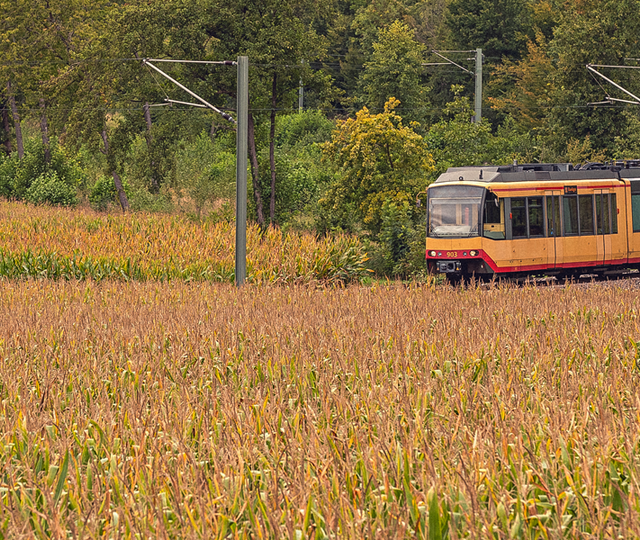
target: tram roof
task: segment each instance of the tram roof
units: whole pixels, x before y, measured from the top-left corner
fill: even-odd
[[[482,166],[452,167],[438,177],[435,183],[446,183],[464,181],[477,183],[514,182],[572,181],[606,179],[640,179],[640,160],[617,162],[607,164],[591,163],[575,166],[569,163],[543,164],[518,164],[502,166],[489,165]]]

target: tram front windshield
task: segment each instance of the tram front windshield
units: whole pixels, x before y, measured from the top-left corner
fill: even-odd
[[[431,187],[428,191],[428,237],[471,237],[479,235],[480,212],[484,188],[475,186],[457,185]]]

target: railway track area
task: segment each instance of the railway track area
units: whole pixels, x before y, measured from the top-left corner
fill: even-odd
[[[640,289],[640,272],[637,270],[603,274],[583,274],[566,278],[561,278],[553,276],[545,276],[541,277],[529,276],[520,277],[508,276],[490,280],[477,280],[473,278],[469,280],[454,282],[444,282],[453,287],[461,287],[489,289],[499,286],[507,286],[511,285],[520,286],[542,286],[562,288],[574,286],[604,285],[609,284],[613,286],[634,289]]]

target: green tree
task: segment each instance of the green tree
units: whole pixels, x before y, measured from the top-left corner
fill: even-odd
[[[628,133],[623,136],[617,136],[614,141],[613,152],[614,159],[640,159],[640,118],[637,112],[628,109],[624,111],[625,122],[629,127]]]
[[[80,58],[80,52],[86,43],[95,38],[94,22],[106,5],[106,0],[59,0],[52,2],[45,0],[0,0],[0,11],[4,12],[0,23],[0,55],[4,59],[0,69],[0,80],[7,93],[15,121],[18,151],[21,152],[21,137],[18,119],[19,115],[13,101],[20,100],[28,114],[39,119],[46,159],[51,160],[49,132],[48,109],[52,104],[54,94],[51,90],[57,83],[57,76]]]
[[[148,104],[162,102],[167,94],[176,90],[171,84],[150,73],[141,63],[144,57],[160,58],[165,57],[200,59],[206,38],[201,29],[200,18],[193,0],[173,0],[153,5],[141,0],[133,0],[125,4],[111,3],[93,18],[94,38],[86,43],[81,52],[82,62],[71,66],[59,75],[56,90],[59,101],[64,102],[63,111],[70,111],[63,120],[66,126],[66,141],[76,147],[84,146],[104,154],[107,168],[105,174],[112,176],[121,206],[125,211],[130,206],[124,187],[123,175],[126,170],[144,184],[143,188],[157,193],[162,184],[173,177],[175,169],[175,154],[184,117],[180,111],[168,110],[150,112]],[[146,152],[136,152],[137,167],[126,167],[132,143],[139,137],[145,137]],[[187,69],[176,65],[174,76],[190,85],[183,74],[191,75]]]
[[[622,98],[626,97],[584,68],[586,64],[622,65],[626,63],[625,58],[636,56],[640,42],[640,11],[637,0],[573,0],[565,2],[564,8],[558,15],[559,21],[554,31],[554,36],[548,45],[548,54],[553,59],[555,68],[549,77],[551,106],[546,117],[545,135],[549,145],[559,154],[563,154],[570,139],[584,140],[589,135],[592,148],[596,151],[610,151],[614,148],[616,137],[623,137],[630,133],[631,126],[621,107],[595,107],[587,104],[600,101],[607,95]],[[633,91],[640,91],[635,70],[615,70],[604,73]]]
[[[484,54],[491,63],[497,63],[504,57],[512,59],[520,58],[525,51],[527,34],[531,31],[532,18],[531,3],[527,0],[451,0],[446,18],[446,23],[451,33],[451,40],[457,48],[472,50],[478,48],[482,48]]]
[[[387,28],[380,30],[378,40],[373,46],[373,53],[369,61],[364,64],[364,69],[361,79],[362,99],[370,111],[382,111],[388,99],[395,96],[402,104],[399,110],[406,121],[421,121],[425,116],[425,109],[428,91],[422,76],[424,70],[422,66],[424,52],[423,46],[416,41],[413,31],[406,24],[396,21]]]
[[[313,227],[318,214],[318,199],[332,179],[331,173],[322,161],[322,144],[330,140],[334,125],[321,111],[304,111],[281,116],[276,133],[276,165],[278,169],[279,186],[276,203],[276,220],[281,226],[309,229]],[[270,179],[263,175],[261,179],[267,187]]]
[[[218,59],[227,59],[242,55],[248,56],[251,62],[250,79],[249,150],[257,219],[261,225],[276,222],[277,174],[275,150],[276,121],[279,111],[290,109],[296,105],[299,80],[303,79],[305,86],[328,87],[325,74],[316,72],[309,67],[309,63],[321,57],[325,50],[325,40],[314,30],[313,21],[324,3],[307,3],[300,0],[235,0],[231,2],[220,0],[200,0],[200,14],[203,30],[208,38],[207,44],[210,57]],[[261,142],[269,147],[269,160],[270,184],[268,193],[261,192],[259,150]],[[268,215],[263,207],[263,199],[269,197]],[[263,123],[267,124],[268,130],[260,129]],[[259,139],[262,134],[267,140]]]
[[[431,126],[426,136],[427,145],[435,160],[437,175],[443,172],[450,167],[490,164],[505,164],[515,160],[528,162],[536,160],[536,140],[525,131],[519,131],[511,119],[494,134],[488,121],[484,118],[482,123],[471,123],[471,117],[474,112],[468,97],[461,95],[462,87],[454,87],[455,100],[446,105],[444,119]]]
[[[123,90],[123,78],[120,64],[102,60],[113,56],[110,41],[113,35],[113,15],[119,6],[111,5],[108,9],[95,13],[91,23],[94,38],[83,42],[77,54],[79,61],[64,66],[58,71],[55,87],[51,87],[51,93],[58,106],[58,114],[55,119],[57,124],[64,126],[63,138],[70,148],[78,149],[84,144],[93,151],[98,151],[105,155],[108,172],[112,177],[121,207],[125,211],[129,209],[129,202],[121,180],[122,162],[130,138],[123,116],[114,112],[126,94]]]
[[[449,31],[448,48],[471,51],[481,47],[484,59],[483,78],[483,98],[499,97],[511,87],[503,78],[497,84],[493,79],[493,70],[504,61],[518,61],[526,51],[527,39],[533,32],[533,19],[532,0],[450,0],[446,17],[446,25]],[[435,103],[442,106],[453,98],[448,91],[452,84],[465,85],[465,95],[471,96],[474,90],[473,77],[457,69],[441,78],[440,84],[433,87],[439,92],[434,98]],[[483,115],[491,120],[494,125],[501,123],[505,118],[490,109],[484,111]],[[453,54],[453,58],[473,70],[469,53]]]
[[[321,201],[326,217],[326,226],[353,229],[362,227],[376,236],[382,223],[382,208],[386,201],[400,204],[407,202],[413,205],[417,194],[426,188],[430,174],[433,170],[433,160],[422,137],[414,131],[413,126],[405,126],[395,110],[401,103],[393,97],[386,102],[383,113],[372,114],[365,107],[352,118],[338,124],[331,141],[324,146],[324,154],[336,167],[336,178]]]

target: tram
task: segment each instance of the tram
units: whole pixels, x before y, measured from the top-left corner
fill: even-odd
[[[606,163],[588,163],[574,167],[570,164],[522,164],[450,168],[427,189],[427,220],[426,261],[430,272],[443,274],[452,282],[470,278],[517,277],[542,275],[563,278],[585,274],[605,275],[640,268],[640,160]]]

